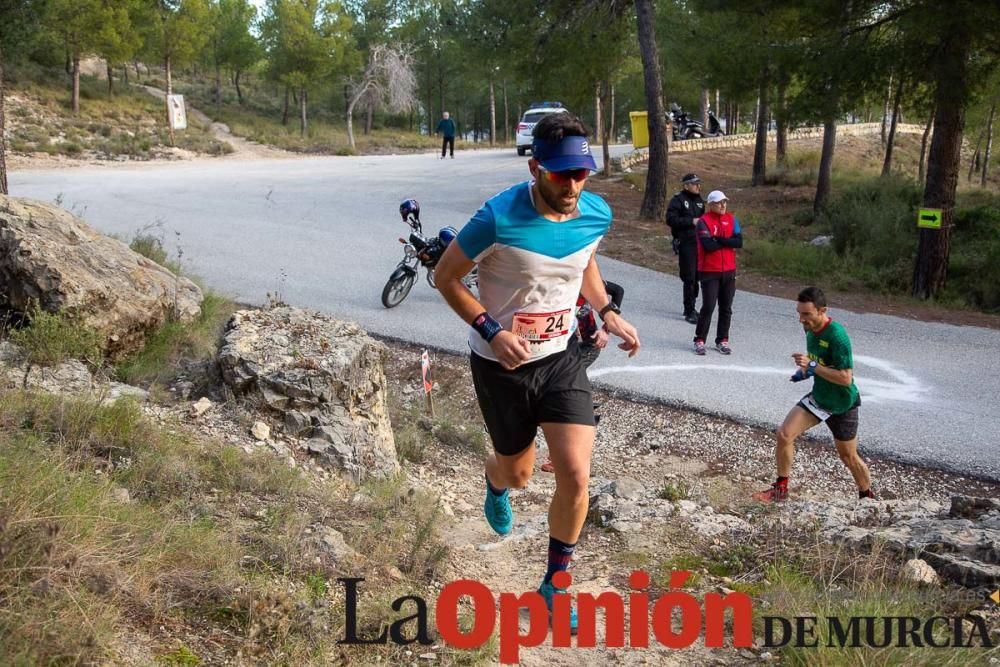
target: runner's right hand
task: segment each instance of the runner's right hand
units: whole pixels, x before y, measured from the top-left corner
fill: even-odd
[[[519,337],[512,332],[504,330],[497,334],[490,343],[491,348],[501,366],[507,370],[513,370],[530,359],[530,345],[528,341]]]

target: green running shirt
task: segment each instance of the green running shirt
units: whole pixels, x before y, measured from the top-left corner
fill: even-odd
[[[820,365],[838,370],[853,369],[853,359],[851,342],[846,331],[842,325],[831,320],[820,333],[806,332],[808,357]],[[818,374],[814,376],[814,384],[812,394],[815,401],[818,405],[833,414],[841,414],[847,412],[857,402],[859,393],[853,381],[849,386],[835,384],[822,378]]]

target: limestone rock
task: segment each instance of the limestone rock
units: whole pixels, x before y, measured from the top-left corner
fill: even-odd
[[[939,584],[939,578],[937,572],[925,561],[921,559],[911,559],[905,563],[900,573],[901,577],[905,579],[919,584],[934,585]]]
[[[204,414],[213,407],[213,402],[206,397],[202,397],[191,406],[190,414],[194,417],[198,417]]]
[[[842,500],[830,502],[802,501],[791,502],[778,520],[797,522],[803,525],[819,525],[821,532],[835,542],[860,550],[868,550],[877,542],[903,559],[921,558],[943,578],[967,587],[996,587],[1000,582],[1000,514],[994,500],[956,496],[948,512],[938,503],[911,500],[851,502]]]
[[[259,441],[267,441],[270,437],[270,427],[265,423],[261,421],[255,421],[251,428],[251,433],[254,438]]]
[[[320,526],[317,530],[321,548],[328,553],[331,558],[336,564],[341,565],[353,563],[358,557],[357,552],[347,544],[342,534],[338,531],[332,528],[325,526]]]
[[[279,413],[289,435],[309,437],[304,447],[328,465],[344,470],[357,480],[368,476],[385,477],[395,474],[399,469],[387,405],[387,384],[382,363],[386,348],[355,324],[336,320],[317,312],[284,306],[267,310],[239,310],[230,320],[219,355],[219,361],[224,382],[238,395],[256,395],[271,409]]]
[[[0,283],[5,285],[5,307],[22,313],[35,306],[52,313],[64,311],[99,333],[101,347],[110,358],[117,359],[141,348],[147,337],[168,320],[192,321],[200,315],[201,291],[195,284],[131,250],[124,242],[100,234],[67,211],[50,204],[0,195]]]

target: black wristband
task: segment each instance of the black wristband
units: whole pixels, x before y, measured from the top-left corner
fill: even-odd
[[[483,339],[489,342],[503,329],[502,325],[487,312],[485,311],[474,319],[471,325],[480,335]]]
[[[603,323],[605,316],[608,312],[613,312],[619,315],[621,312],[619,307],[615,304],[613,300],[609,300],[609,302],[597,313],[601,318]]]

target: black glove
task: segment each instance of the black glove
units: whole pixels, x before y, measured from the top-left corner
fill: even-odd
[[[672,238],[672,248],[675,255],[679,255],[679,249],[681,244],[680,239],[676,238]]]

